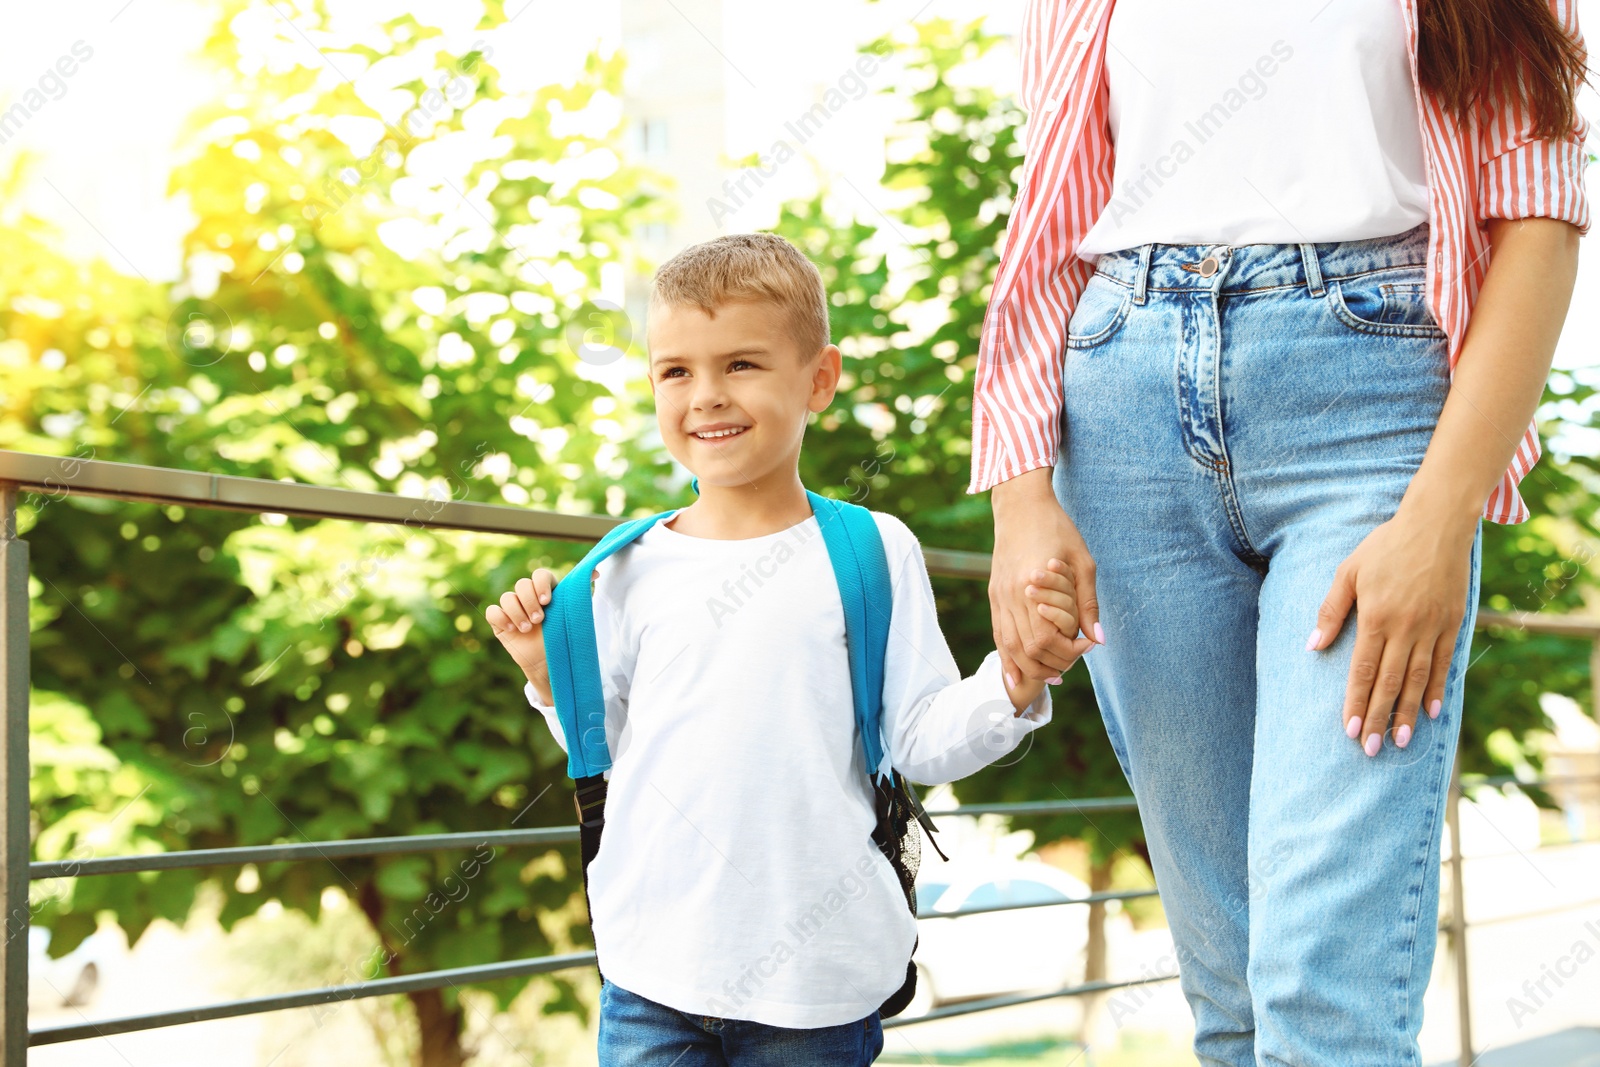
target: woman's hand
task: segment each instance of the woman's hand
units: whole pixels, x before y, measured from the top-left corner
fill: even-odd
[[[1339,568],[1307,649],[1322,649],[1335,638],[1353,603],[1359,603],[1358,634],[1341,719],[1370,756],[1379,751],[1391,709],[1395,710],[1395,742],[1402,748],[1409,742],[1420,704],[1437,716],[1470,582],[1470,550],[1486,500],[1505,472],[1539,402],[1575,282],[1579,237],[1576,226],[1551,218],[1487,221],[1492,257],[1459,354],[1438,425],[1394,519],[1375,529]]]
[[[1335,640],[1353,606],[1359,605],[1357,636],[1340,719],[1349,738],[1359,739],[1368,757],[1378,755],[1393,711],[1395,745],[1404,749],[1411,739],[1420,708],[1425,706],[1431,719],[1438,716],[1470,583],[1470,557],[1477,521],[1445,523],[1402,508],[1393,519],[1375,528],[1336,570],[1332,586],[1318,613],[1317,626],[1308,640],[1307,651],[1320,651]]]
[[[1050,486],[1050,468],[1039,468],[995,486],[991,495],[995,521],[995,543],[989,588],[993,634],[1010,687],[1022,678],[1053,682],[1102,636],[1098,621],[1094,562],[1074,523],[1064,514]],[[1064,562],[1073,579],[1078,621],[1072,633],[1064,633],[1025,595],[1035,573],[1050,558]]]

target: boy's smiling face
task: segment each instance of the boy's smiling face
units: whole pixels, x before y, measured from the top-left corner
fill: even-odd
[[[698,307],[652,307],[649,329],[650,374],[660,432],[668,451],[706,486],[766,486],[774,474],[782,481],[794,476],[808,413],[824,411],[832,401],[841,370],[839,349],[830,343],[818,353],[802,353],[794,332],[779,309],[763,303],[742,301],[726,304],[710,316]]]

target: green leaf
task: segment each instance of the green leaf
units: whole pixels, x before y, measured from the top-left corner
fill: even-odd
[[[93,706],[96,720],[103,732],[110,736],[122,736],[145,739],[154,734],[154,724],[126,691],[117,688],[101,692],[93,697]]]
[[[426,856],[403,856],[379,860],[375,882],[378,889],[385,897],[402,901],[413,901],[422,899],[429,891],[428,875],[431,869],[431,862]]]
[[[434,684],[442,687],[454,685],[470,676],[482,664],[482,656],[478,653],[471,653],[464,650],[452,650],[439,655],[429,665],[429,678]]]

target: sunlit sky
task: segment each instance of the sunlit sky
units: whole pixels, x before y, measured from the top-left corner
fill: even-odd
[[[25,152],[33,163],[21,193],[22,207],[57,224],[75,255],[100,255],[118,269],[159,281],[179,276],[178,239],[190,222],[182,203],[167,196],[166,184],[184,118],[215,91],[212,74],[196,57],[215,12],[200,0],[90,0],[65,4],[35,2],[9,5],[0,39],[0,110],[13,103],[64,57],[93,53],[49,90],[49,102],[0,148],[0,174]],[[857,44],[908,18],[967,17],[987,8],[992,30],[1014,32],[1022,0],[985,4],[970,0],[821,0],[798,19],[794,7],[763,0],[728,0],[721,34],[706,35],[704,56],[684,60],[724,64],[727,79],[726,152],[730,157],[766,148],[779,135],[782,119],[808,107],[812,85],[829,81]],[[578,3],[530,0],[508,25],[494,32],[495,63],[512,87],[567,80],[591,47],[616,48],[621,24],[618,1]],[[881,153],[873,152],[889,116],[889,102],[869,99],[847,113],[815,148],[825,169],[869,188],[881,169]],[[1598,236],[1587,237],[1579,288],[1557,358],[1558,366],[1600,364],[1600,264],[1595,263]],[[471,0],[338,0],[330,6],[352,21],[378,21],[402,10],[417,12],[421,21],[449,20],[462,44],[472,42],[479,6]],[[760,204],[729,221],[729,229],[752,229],[768,224]],[[1580,17],[1600,27],[1600,0],[1580,0]],[[1600,127],[1600,100],[1591,88],[1581,103],[1586,114]],[[992,69],[996,85],[1009,90],[1015,76],[1004,61]],[[793,167],[785,182],[810,182],[809,169]],[[273,0],[277,10],[293,17],[290,0]],[[1589,185],[1600,203],[1593,167]]]

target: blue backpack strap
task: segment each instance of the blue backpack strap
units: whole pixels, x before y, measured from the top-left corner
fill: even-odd
[[[885,548],[869,509],[806,491],[827,549],[843,606],[855,718],[861,734],[869,776],[876,777],[884,759],[881,730],[883,678],[893,596]],[[568,773],[574,780],[598,775],[612,766],[605,734],[605,709],[593,616],[592,576],[595,566],[636,539],[672,510],[621,524],[609,531],[557,585],[547,608],[544,634],[551,689],[568,751]]]
[[[557,584],[545,612],[544,637],[552,695],[567,745],[569,775],[575,779],[599,775],[612,764],[605,732],[605,706],[594,622],[592,577],[595,566],[636,539],[671,511],[622,523],[609,531]]]
[[[879,530],[869,509],[806,491],[819,523],[844,607],[846,638],[856,719],[862,738],[869,777],[876,778],[883,761],[881,729],[883,677],[893,596],[886,553]]]

